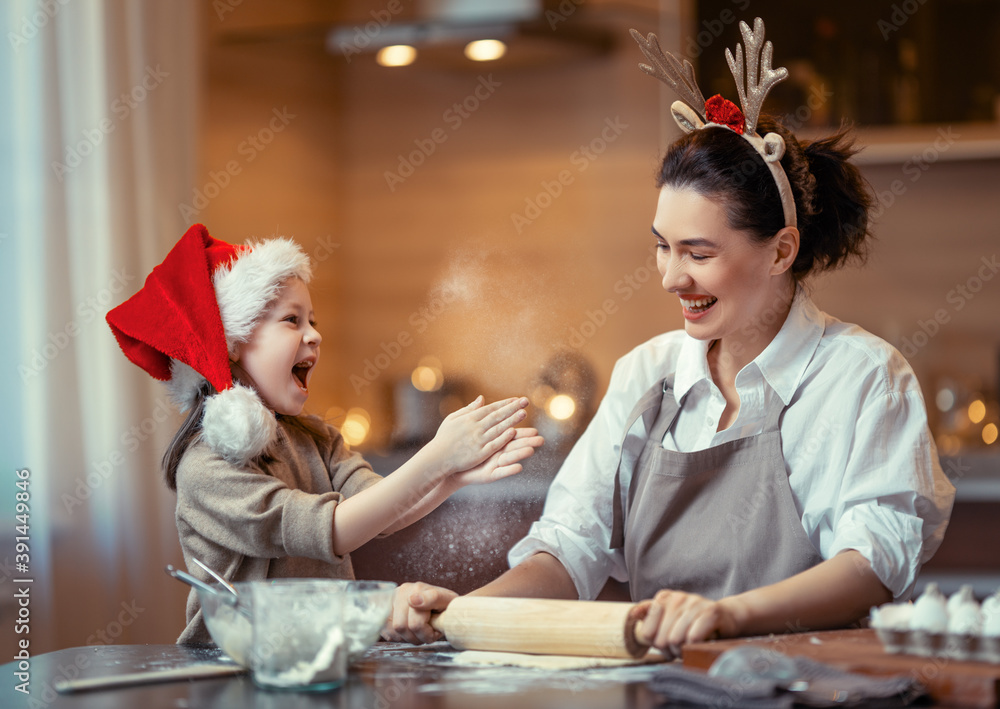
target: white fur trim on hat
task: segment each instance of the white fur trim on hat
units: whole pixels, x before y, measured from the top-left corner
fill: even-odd
[[[206,399],[202,427],[203,439],[213,451],[234,465],[245,466],[249,461],[263,453],[276,435],[277,423],[274,413],[268,409],[253,390],[235,382],[233,387]]]
[[[287,278],[295,276],[308,283],[311,278],[311,268],[308,257],[295,242],[286,238],[281,237],[249,244],[232,263],[218,268],[212,277],[230,356],[235,355],[236,345],[248,341],[257,322],[274,299],[278,297],[281,285]]]

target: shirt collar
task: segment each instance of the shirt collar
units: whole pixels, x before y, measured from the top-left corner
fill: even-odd
[[[823,315],[802,288],[798,287],[786,319],[778,333],[761,354],[747,366],[755,365],[768,384],[778,395],[785,405],[789,404],[822,337],[825,328]],[[687,336],[683,342],[678,360],[674,383],[674,396],[679,403],[691,388],[701,380],[711,378],[707,361],[707,351],[712,341],[700,340]]]
[[[777,335],[754,361],[764,378],[785,404],[789,404],[817,348],[825,330],[824,316],[801,286],[797,290],[788,315]]]
[[[687,335],[683,341],[679,355],[674,381],[674,395],[678,405],[692,387],[703,379],[711,379],[707,361],[707,353],[711,340],[699,340]]]

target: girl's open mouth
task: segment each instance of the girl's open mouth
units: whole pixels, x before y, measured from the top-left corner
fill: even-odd
[[[308,378],[309,372],[315,362],[307,360],[296,364],[292,367],[292,375],[298,382],[300,388],[304,391],[308,391]]]

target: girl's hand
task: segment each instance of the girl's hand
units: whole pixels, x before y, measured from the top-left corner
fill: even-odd
[[[682,644],[704,641],[714,637],[733,637],[738,635],[738,622],[732,606],[732,598],[713,601],[698,595],[665,589],[658,592],[653,599],[642,602],[647,606],[645,618],[635,626],[635,635],[638,642],[654,646],[669,656],[679,656]]]
[[[487,405],[483,404],[483,397],[479,396],[471,403],[446,417],[440,426],[434,438],[424,449],[425,454],[431,456],[446,475],[467,470],[482,463],[506,447],[517,436],[514,426],[526,417],[524,409],[530,401],[525,397],[506,399]]]
[[[520,428],[515,430],[515,437],[500,450],[478,465],[455,474],[451,479],[458,486],[489,483],[519,473],[524,467],[519,463],[531,456],[544,442],[543,437],[539,436],[537,430],[532,428]]]
[[[433,642],[441,638],[442,634],[429,624],[432,613],[443,611],[458,594],[447,589],[420,582],[402,584],[394,591],[392,613],[381,633],[383,639],[392,642],[406,642],[416,644]]]

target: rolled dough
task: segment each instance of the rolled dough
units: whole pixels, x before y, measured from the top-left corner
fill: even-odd
[[[644,657],[633,659],[571,656],[567,655],[539,655],[519,653],[471,650],[459,652],[453,656],[452,664],[466,666],[496,665],[555,670],[569,670],[602,667],[622,667],[667,661],[667,657],[653,648]]]

